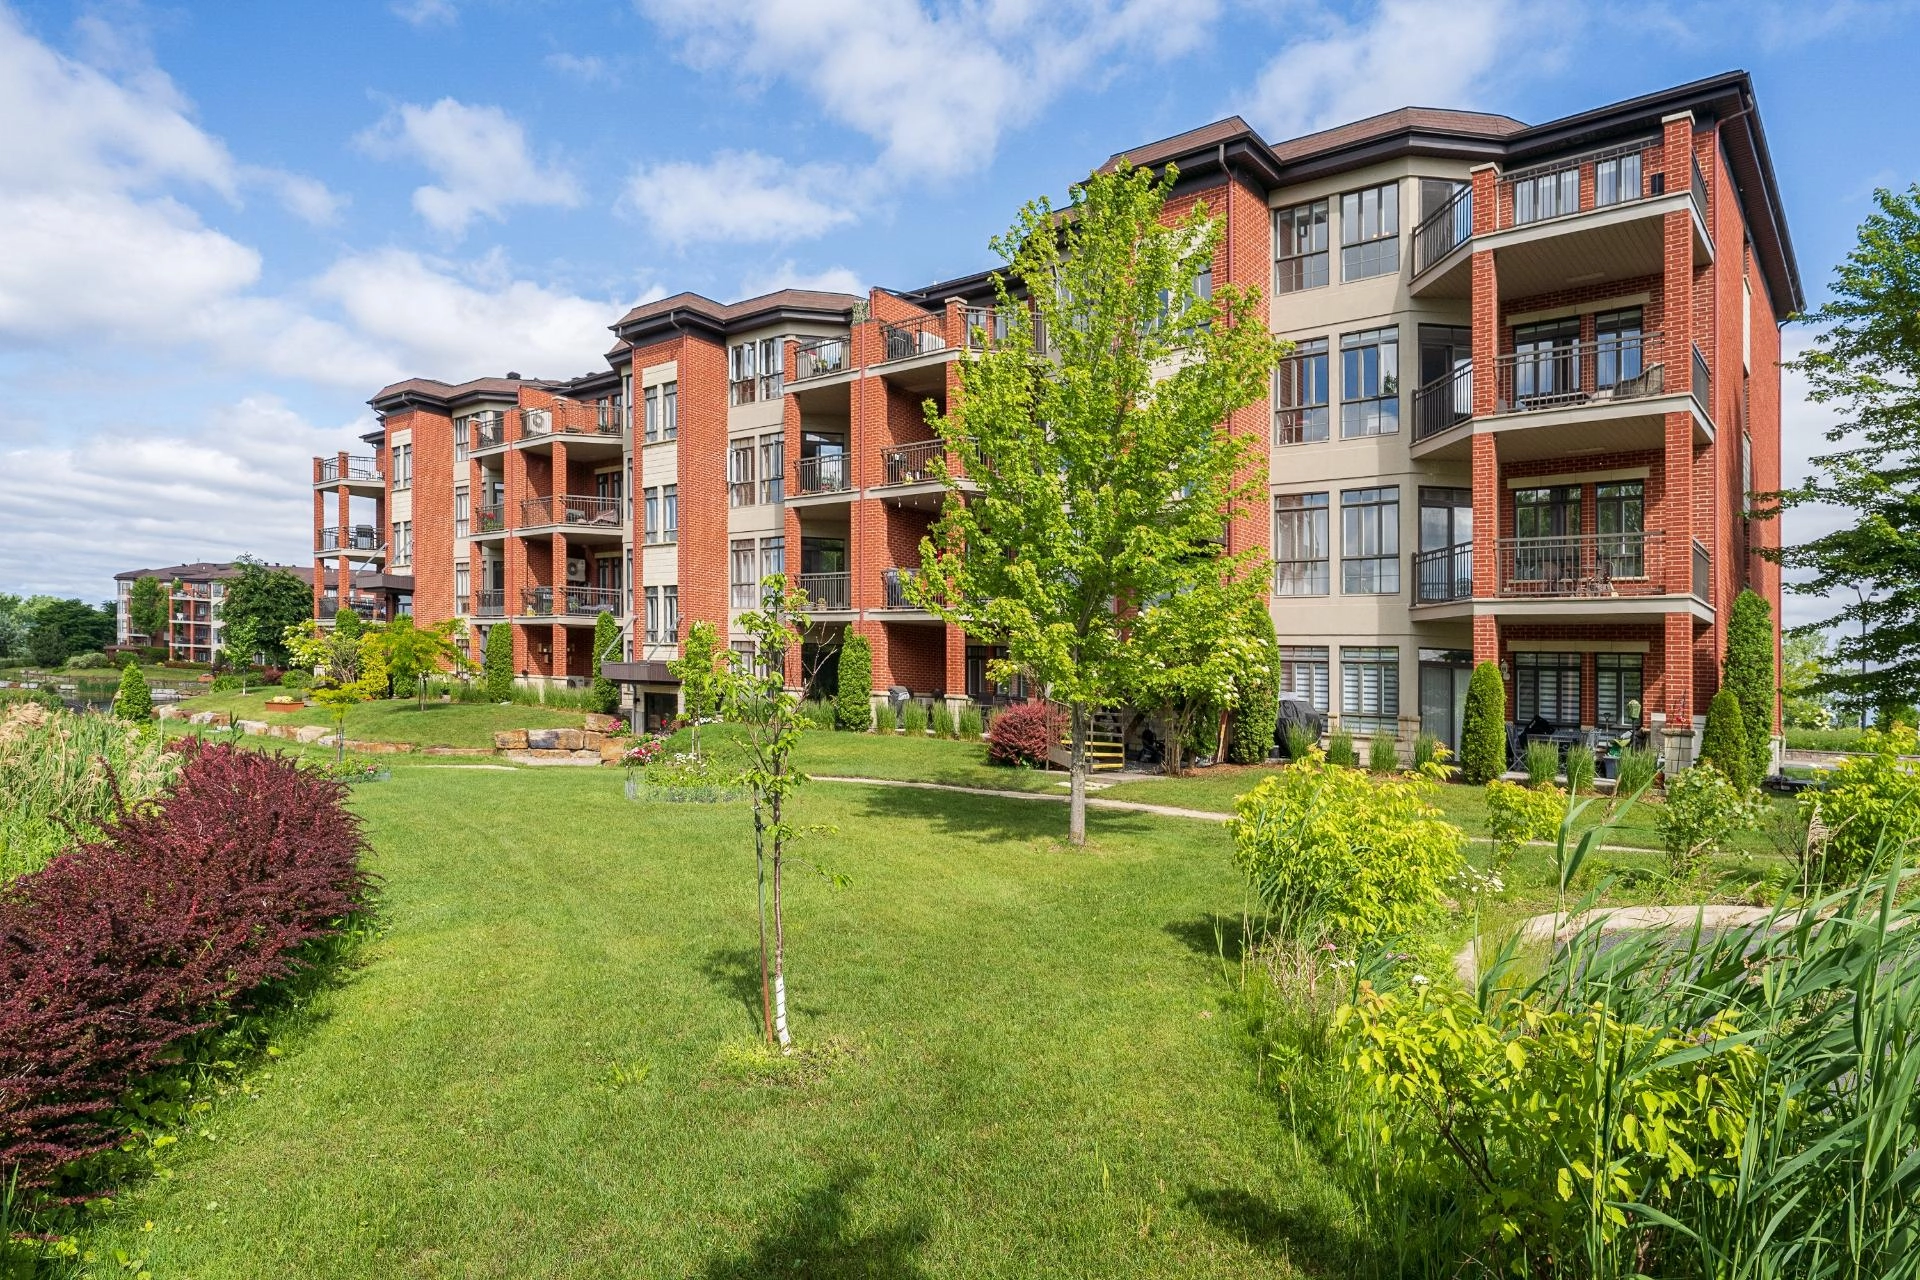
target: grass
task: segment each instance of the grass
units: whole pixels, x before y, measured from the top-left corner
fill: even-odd
[[[929,782],[986,789],[1044,792],[1065,790],[1066,773],[988,764],[985,743],[900,735],[810,731],[804,734],[798,760],[808,773]]]
[[[556,727],[581,727],[581,712],[515,704],[449,703],[428,702],[423,711],[412,698],[356,704],[347,709],[345,728],[348,739],[471,748],[491,748],[495,731]],[[294,713],[267,713],[263,705],[269,693],[231,693],[196,696],[177,704],[189,713],[204,711],[228,712],[238,719],[253,719],[297,726],[334,724],[333,710],[316,704]]]
[[[631,805],[614,770],[474,772],[403,761],[389,782],[354,792],[376,848],[384,931],[353,980],[326,996],[326,1018],[290,1043],[253,1095],[223,1103],[184,1139],[174,1178],[130,1187],[81,1243],[104,1259],[123,1251],[157,1276],[887,1276],[1283,1276],[1320,1273],[1348,1247],[1343,1206],[1259,1089],[1223,1003],[1214,924],[1236,935],[1242,894],[1220,828],[1137,815],[1094,813],[1088,851],[1059,846],[1060,810],[1016,801],[818,784],[803,790],[798,821],[838,828],[810,849],[848,888],[796,872],[790,883],[791,998],[802,1055],[772,1060],[759,1047],[750,820],[744,806]]]

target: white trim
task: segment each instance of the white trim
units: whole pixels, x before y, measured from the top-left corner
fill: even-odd
[[[1647,480],[1650,476],[1650,467],[1642,466],[1585,472],[1507,478],[1507,486],[1510,490],[1527,489],[1577,483],[1603,483],[1626,480]]]

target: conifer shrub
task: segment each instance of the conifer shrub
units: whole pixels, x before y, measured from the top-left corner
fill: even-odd
[[[1752,784],[1749,767],[1750,753],[1741,703],[1732,689],[1722,688],[1710,702],[1699,754],[1700,762],[1713,765],[1738,792],[1745,792]]]
[[[1260,632],[1259,644],[1260,660],[1244,671],[1236,682],[1237,700],[1232,713],[1228,744],[1228,761],[1237,764],[1258,764],[1266,761],[1275,742],[1279,708],[1280,669],[1278,644],[1270,614],[1262,607],[1255,622]]]
[[[114,714],[121,719],[145,724],[153,716],[153,704],[150,688],[135,662],[129,660],[124,666],[118,690],[113,703]]]
[[[866,732],[873,728],[872,693],[872,652],[870,639],[857,633],[848,635],[843,643],[839,659],[836,722],[838,728],[845,731]]]
[[[613,714],[618,711],[620,703],[619,685],[601,675],[601,663],[618,657],[619,624],[611,612],[602,610],[596,619],[592,659],[591,710],[603,714]]]
[[[1465,701],[1461,759],[1462,774],[1468,783],[1483,784],[1501,776],[1507,768],[1506,717],[1506,694],[1498,666],[1492,662],[1483,662],[1476,666],[1471,677]]]
[[[1755,786],[1766,775],[1770,759],[1776,689],[1772,609],[1768,601],[1750,589],[1742,589],[1730,608],[1722,686],[1738,699],[1742,714],[1742,726],[1747,752],[1745,776]]]
[[[481,683],[487,700],[496,703],[509,701],[514,688],[513,647],[510,627],[504,623],[496,623],[488,629],[483,656]]]

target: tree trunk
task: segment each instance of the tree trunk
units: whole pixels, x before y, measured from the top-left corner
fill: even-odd
[[[766,922],[766,862],[764,844],[764,822],[761,807],[756,802],[755,810],[757,913],[763,1004],[763,1033],[770,1045],[773,1040],[773,1020],[770,990]]]
[[[790,1048],[791,1042],[787,1021],[784,980],[783,881],[783,840],[779,802],[776,797],[773,808],[774,838],[772,859],[773,873],[774,968],[773,975],[773,1003],[775,1036],[783,1051]]]
[[[1071,706],[1070,790],[1070,842],[1076,846],[1084,846],[1086,839],[1087,769],[1086,765],[1087,713],[1084,704],[1076,703]]]

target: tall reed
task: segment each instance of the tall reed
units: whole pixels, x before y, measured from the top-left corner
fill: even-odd
[[[116,813],[115,782],[122,802],[134,807],[158,793],[175,776],[179,757],[166,751],[157,730],[97,714],[58,713],[30,703],[10,706],[0,720],[0,884],[39,868],[73,842],[98,836],[101,825]]]

